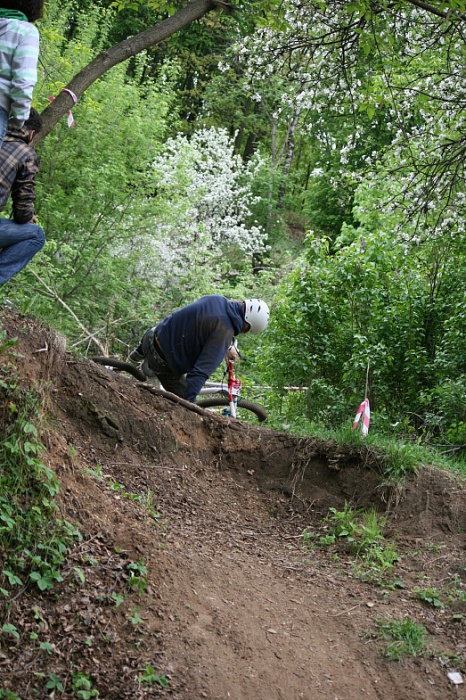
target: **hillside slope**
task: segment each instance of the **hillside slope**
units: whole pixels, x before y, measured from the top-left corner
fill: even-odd
[[[162,696],[179,700],[294,700],[300,698],[311,700],[446,700],[466,697],[464,685],[453,686],[447,675],[450,670],[466,670],[464,534],[466,530],[466,489],[450,475],[430,467],[395,491],[382,483],[380,458],[367,448],[340,449],[335,445],[289,435],[208,414],[201,415],[143,389],[135,380],[85,360],[74,360],[58,337],[38,323],[4,311],[2,321],[9,337],[19,337],[17,364],[22,381],[41,394],[45,415],[40,434],[47,450],[41,459],[55,471],[61,486],[60,505],[63,517],[79,524],[83,537],[70,554],[61,581],[51,593],[24,589],[3,610],[0,624],[14,624],[20,637],[0,636],[0,697],[136,699]],[[396,578],[404,588],[361,581],[354,568],[354,558],[341,547],[304,546],[302,532],[309,527],[318,535],[330,508],[344,509],[345,501],[355,507],[373,507],[387,516],[386,535],[392,537],[401,559],[396,565]],[[411,619],[427,630],[426,653],[399,664],[384,657],[384,643],[377,638],[378,622],[385,619]],[[441,590],[445,607],[433,607],[416,598],[415,591],[421,585]],[[81,696],[74,681],[82,673],[91,685]],[[45,687],[53,673],[60,679],[64,692]],[[47,641],[53,646],[40,649],[39,641]]]

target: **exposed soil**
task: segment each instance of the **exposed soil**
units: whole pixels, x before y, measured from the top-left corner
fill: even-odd
[[[333,444],[286,434],[205,413],[201,414],[142,389],[138,381],[90,362],[74,360],[59,338],[36,322],[4,312],[2,322],[10,337],[18,336],[20,357],[16,361],[23,381],[42,393],[45,415],[41,435],[47,450],[41,460],[53,469],[61,485],[60,504],[63,517],[79,525],[83,538],[73,549],[62,574],[65,580],[49,592],[25,589],[1,613],[0,624],[13,623],[21,637],[0,636],[0,687],[14,691],[21,699],[97,697],[113,700],[164,696],[178,700],[362,700],[447,700],[466,697],[465,686],[451,683],[448,671],[466,672],[465,562],[466,498],[465,484],[449,473],[428,467],[396,489],[384,483],[382,458],[364,446],[344,450]],[[340,546],[305,545],[303,531],[313,532],[315,543],[325,531],[323,521],[331,508],[343,509],[346,502],[355,508],[374,508],[388,519],[385,534],[401,557],[393,572],[400,586],[360,580],[353,555]],[[426,653],[397,663],[384,656],[385,643],[376,637],[380,619],[410,619],[427,630]],[[71,683],[77,672],[87,674],[97,695],[78,695]],[[444,607],[436,607],[416,598],[415,588],[436,588]],[[64,692],[45,689],[51,673],[60,677]],[[132,567],[140,576],[141,586],[128,587]],[[38,647],[40,640],[54,644],[51,653]],[[158,680],[142,680],[150,666]]]

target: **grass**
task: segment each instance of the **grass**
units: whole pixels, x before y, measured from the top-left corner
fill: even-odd
[[[321,546],[342,546],[351,554],[356,555],[356,561],[354,567],[354,573],[358,578],[392,588],[403,586],[399,580],[391,580],[395,563],[400,560],[393,543],[386,543],[383,533],[383,529],[386,523],[386,519],[374,510],[354,510],[345,503],[343,510],[339,511],[334,508],[330,508],[330,513],[322,523],[322,530],[320,535],[307,530],[303,535],[303,542],[311,546],[315,543]]]
[[[378,632],[377,639],[384,641],[386,645],[384,655],[392,661],[400,661],[405,657],[410,656],[414,657],[426,654],[427,650],[425,642],[426,635],[426,631],[424,627],[417,624],[409,618],[401,620],[382,619],[377,621]]]
[[[458,473],[466,478],[466,463],[456,458],[446,456],[433,447],[385,435],[374,430],[370,430],[367,437],[363,438],[359,430],[352,430],[351,424],[348,423],[334,429],[330,429],[317,422],[309,421],[301,416],[295,421],[290,421],[285,424],[271,413],[269,424],[274,429],[283,430],[304,438],[334,443],[338,446],[351,452],[360,451],[361,459],[365,459],[368,454],[372,462],[376,463],[381,474],[389,483],[398,483],[407,475],[414,474],[425,466],[430,465]]]

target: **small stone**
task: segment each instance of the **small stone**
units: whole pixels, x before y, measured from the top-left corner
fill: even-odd
[[[462,675],[458,672],[457,672],[451,671],[453,672],[448,672],[448,677],[451,682],[456,685],[463,684],[463,680]]]

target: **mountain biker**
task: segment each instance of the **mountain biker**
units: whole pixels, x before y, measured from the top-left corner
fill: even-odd
[[[141,370],[149,377],[157,376],[164,389],[194,403],[200,390],[228,353],[232,353],[231,344],[235,335],[249,332],[256,334],[262,332],[267,327],[270,314],[268,305],[260,299],[249,299],[242,301],[232,301],[221,295],[214,294],[205,296],[171,314],[158,324],[145,332],[138,347],[130,353],[129,358],[132,362],[142,362]]]

